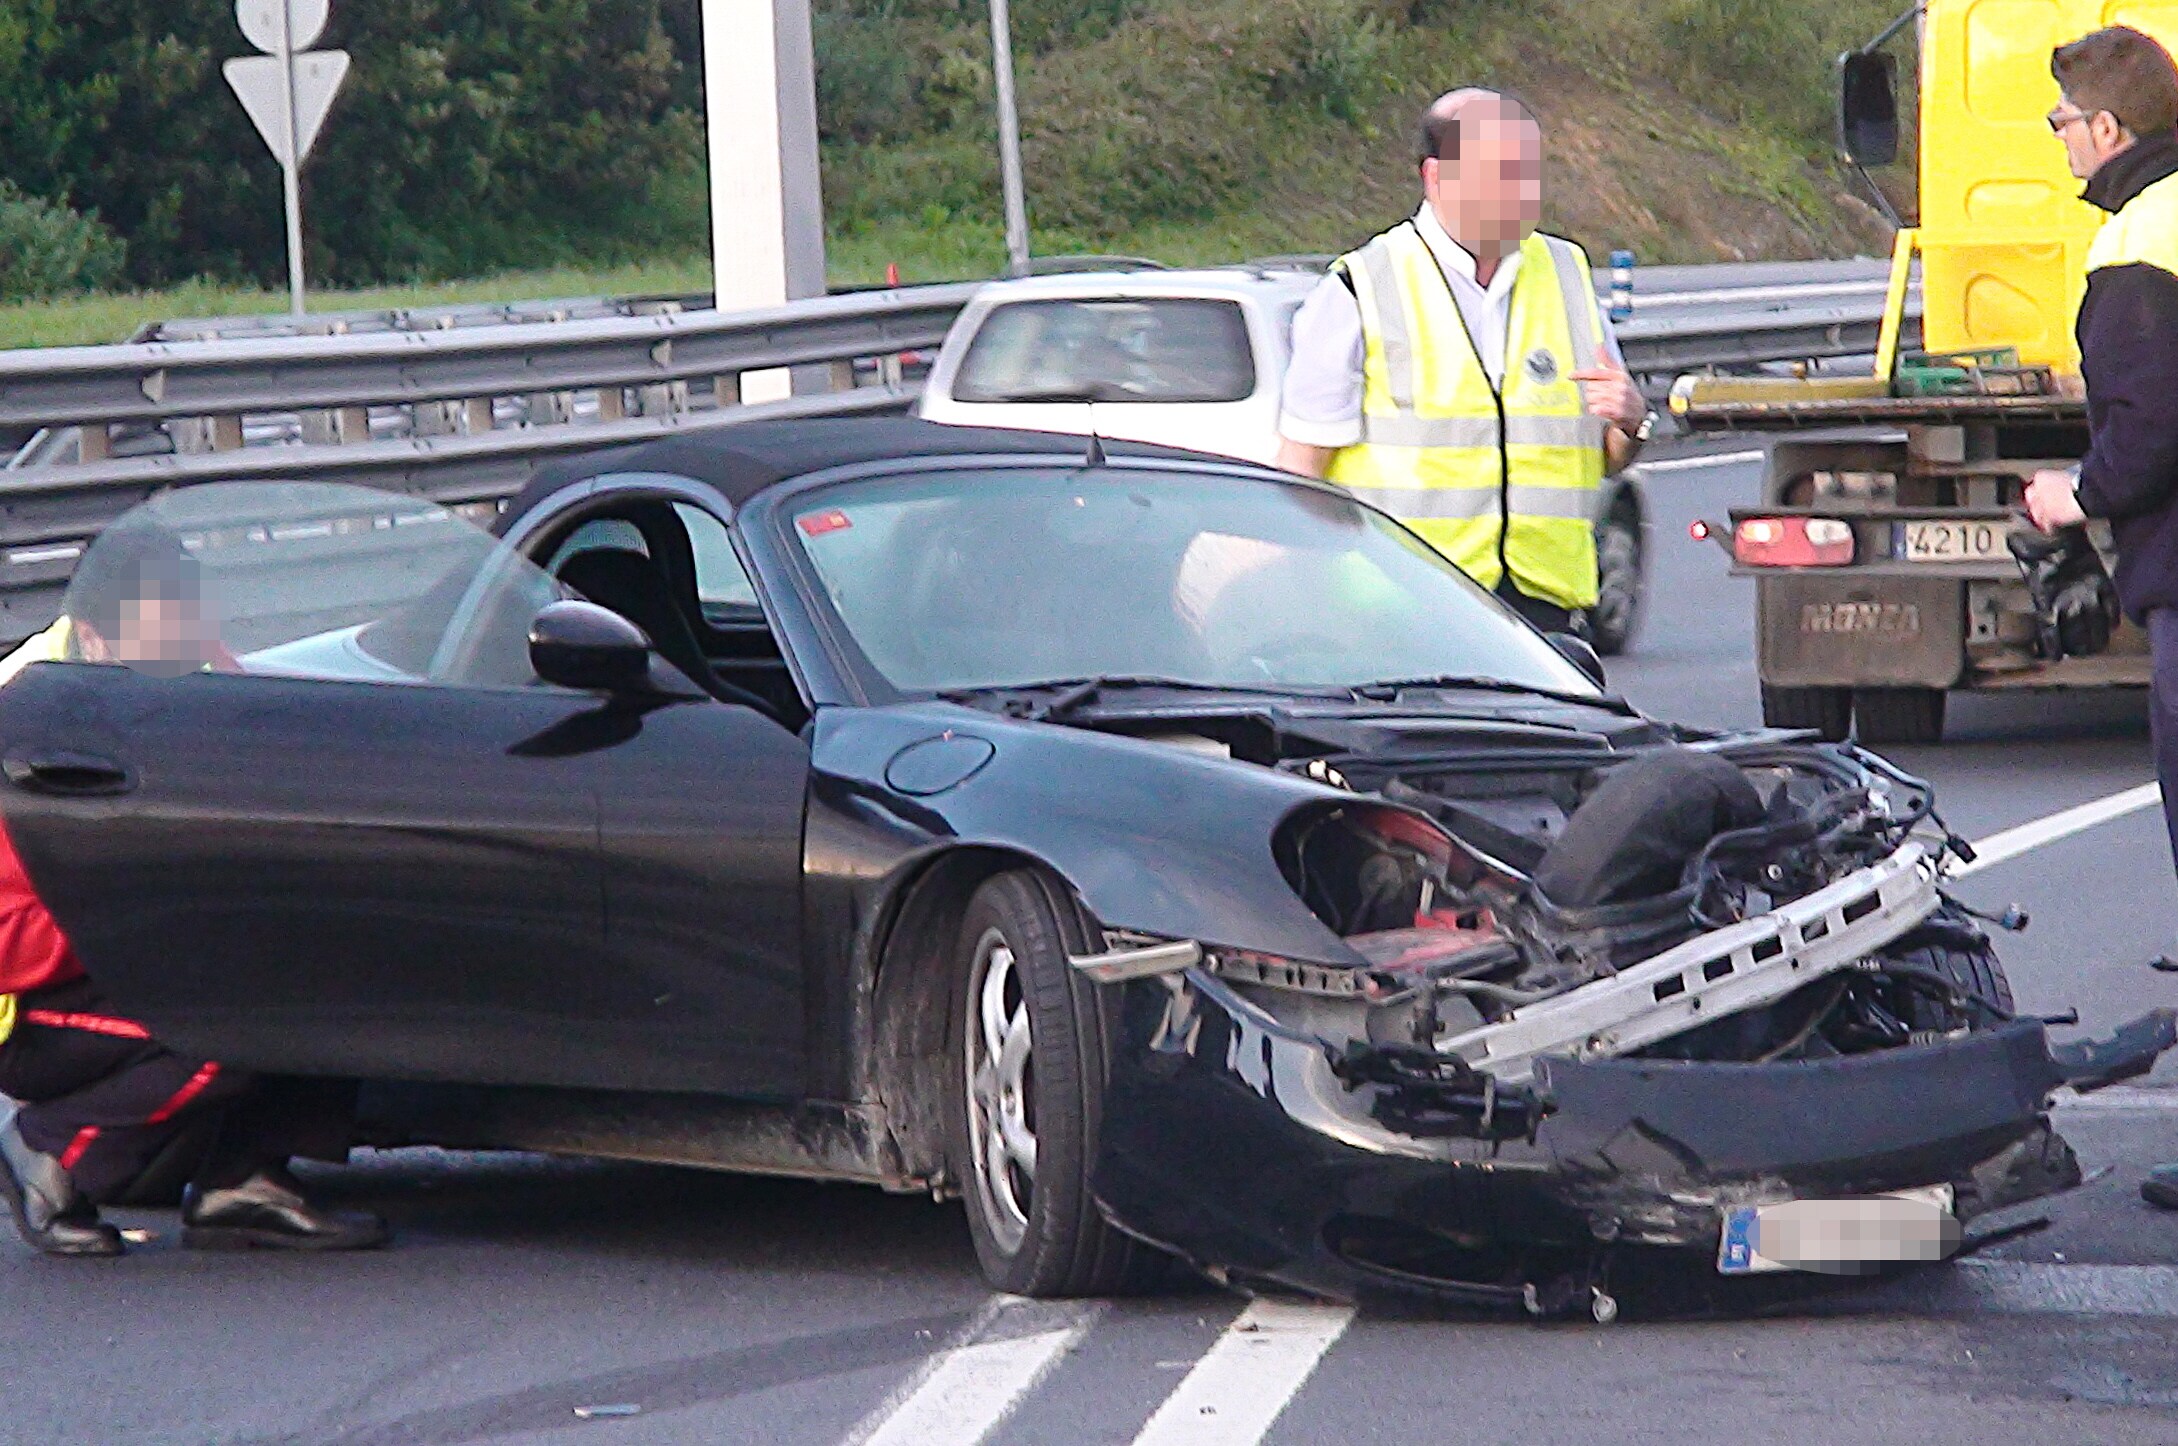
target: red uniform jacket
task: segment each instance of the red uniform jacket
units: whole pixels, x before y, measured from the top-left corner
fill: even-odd
[[[3,822],[0,822],[0,995],[20,994],[80,977],[84,972],[51,914],[38,897]]]

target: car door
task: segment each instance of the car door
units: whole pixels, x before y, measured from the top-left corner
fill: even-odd
[[[552,742],[598,708],[595,696],[541,686],[526,669],[526,618],[553,593],[550,582],[443,507],[365,489],[297,484],[221,484],[162,495],[108,530],[82,561],[64,607],[79,629],[75,660],[33,665],[0,692],[0,810],[35,883],[98,984],[175,1047],[265,1069],[454,1080],[588,1083],[558,1040],[602,954],[603,912],[595,763]],[[447,637],[498,635],[498,651],[446,668]],[[128,556],[128,538],[149,533],[179,542],[158,563]]]
[[[606,479],[592,493],[523,529],[532,554],[575,577],[601,572],[581,567],[574,552],[587,538],[618,551],[638,550],[660,595],[593,597],[657,628],[680,616],[691,635],[659,651],[703,672],[707,696],[619,714],[611,736],[595,747],[604,887],[604,974],[614,982],[595,1005],[600,1048],[616,1054],[621,1088],[708,1091],[755,1099],[795,1099],[805,1088],[806,983],[802,968],[802,834],[810,752],[800,732],[801,703],[722,521],[692,488],[672,495],[667,478]]]

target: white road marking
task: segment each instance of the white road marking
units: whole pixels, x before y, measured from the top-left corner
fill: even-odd
[[[2068,1090],[2060,1090],[2052,1099],[2052,1108],[2064,1112],[2082,1114],[2178,1113],[2178,1089],[2154,1086],[2128,1086],[2118,1085],[2085,1094],[2075,1094]]]
[[[1638,464],[1644,473],[1671,472],[1740,465],[1761,461],[1765,455],[1763,451],[1757,449],[1672,458]]]
[[[975,1446],[1004,1421],[1015,1407],[1082,1337],[1103,1311],[1103,1304],[1050,1306],[1004,1295],[994,1300],[947,1350],[940,1351],[850,1432],[842,1446]]]
[[[1259,1442],[1355,1316],[1352,1308],[1261,1299],[1250,1304],[1217,1340],[1146,1424],[1133,1446],[1252,1446]]]
[[[2027,852],[2142,809],[2158,806],[2161,800],[2159,784],[2148,783],[2010,828],[1973,843],[1976,858],[1973,863],[1958,865],[1951,872],[1952,878],[1963,878],[2009,860]]]
[[[1948,1313],[1960,1306],[1997,1314],[2052,1314],[2178,1318],[2178,1267],[2149,1265],[2069,1264],[1973,1259],[1961,1260],[1939,1280],[1913,1279],[1900,1283],[1900,1292],[1929,1313]]]

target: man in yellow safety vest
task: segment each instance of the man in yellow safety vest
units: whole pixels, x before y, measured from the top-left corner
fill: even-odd
[[[1546,631],[1567,631],[1598,596],[1594,522],[1603,477],[1630,464],[1655,421],[1629,375],[1596,300],[1589,262],[1578,245],[1536,232],[1541,210],[1541,129],[1531,111],[1510,96],[1472,88],[1442,95],[1423,115],[1418,161],[1424,201],[1415,215],[1341,258],[1294,318],[1292,358],[1282,396],[1279,463],[1288,470],[1335,481],[1401,519],[1469,574]]]

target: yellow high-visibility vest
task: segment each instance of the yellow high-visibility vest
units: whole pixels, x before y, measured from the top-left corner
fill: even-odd
[[[25,667],[34,662],[59,660],[65,656],[72,628],[71,620],[64,615],[39,634],[34,635],[0,660],[0,686],[14,679]]]
[[[1336,453],[1326,476],[1402,520],[1480,584],[1494,588],[1507,573],[1523,594],[1570,609],[1586,608],[1598,599],[1593,526],[1605,467],[1605,422],[1588,414],[1572,374],[1600,363],[1602,325],[1588,260],[1575,243],[1537,233],[1524,242],[1513,287],[1503,382],[1493,387],[1437,260],[1410,220],[1382,234],[1338,261],[1359,303],[1365,347],[1361,442]]]
[[[2149,185],[2104,222],[2090,246],[2086,263],[2089,274],[2100,268],[2133,264],[2150,264],[2178,275],[2178,174]]]

